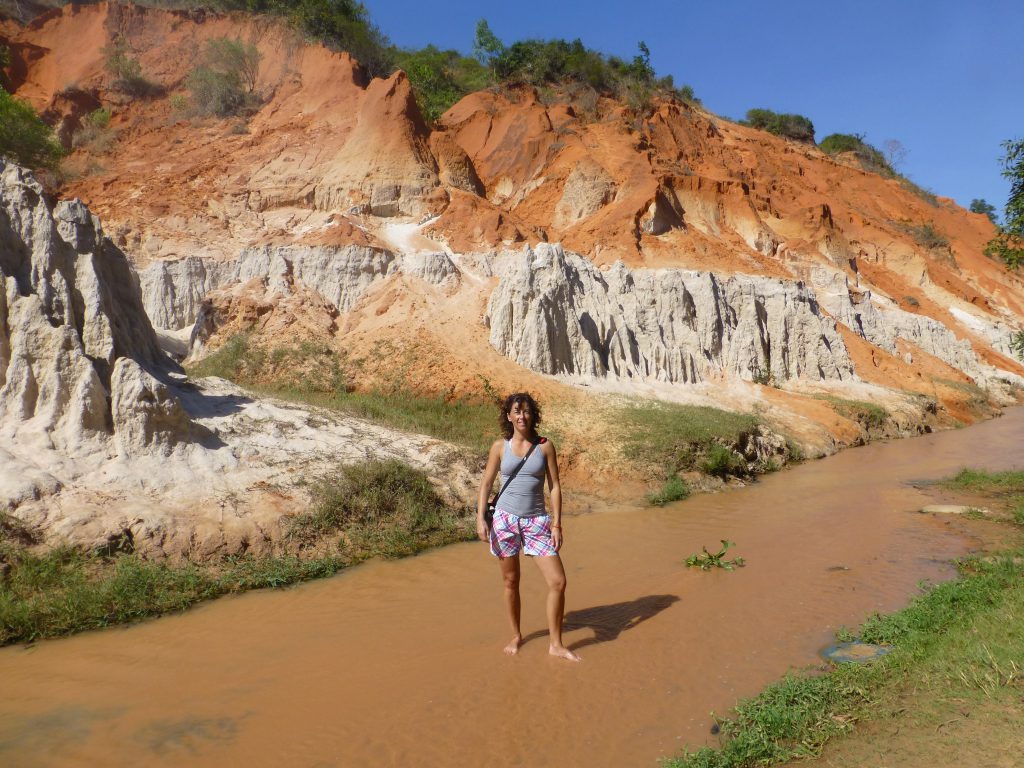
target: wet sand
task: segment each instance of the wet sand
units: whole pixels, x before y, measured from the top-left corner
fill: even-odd
[[[723,712],[791,669],[820,664],[818,653],[840,625],[854,626],[873,611],[895,611],[916,594],[918,581],[951,578],[949,559],[967,552],[972,544],[943,519],[913,512],[930,500],[909,481],[945,476],[965,465],[1001,470],[1021,463],[1024,409],[972,428],[859,448],[764,478],[754,485],[654,509],[614,510],[567,519],[563,555],[569,579],[567,643],[585,658],[579,666],[548,657],[540,574],[524,562],[524,647],[515,659],[500,653],[509,633],[502,614],[499,571],[481,543],[456,545],[403,561],[370,563],[333,578],[294,588],[221,599],[176,616],[0,652],[0,766],[140,765],[249,766],[654,766],[659,758],[712,742],[710,711]],[[686,555],[731,539],[749,566],[734,572],[701,572],[682,565]]]

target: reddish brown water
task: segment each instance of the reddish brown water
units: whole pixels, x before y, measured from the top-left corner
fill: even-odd
[[[917,591],[917,582],[951,577],[946,561],[970,547],[939,519],[912,513],[928,500],[907,481],[944,476],[967,464],[999,470],[1021,460],[1024,409],[1014,409],[1002,418],[964,430],[851,450],[764,479],[751,487],[696,498],[663,509],[614,511],[568,519],[564,556],[570,580],[568,641],[585,659],[579,666],[547,657],[540,576],[528,562],[524,575],[524,630],[531,635],[518,658],[505,658],[500,650],[508,638],[500,602],[499,572],[481,544],[457,545],[404,561],[372,563],[319,583],[219,600],[186,613],[138,625],[0,651],[0,765],[389,766],[647,766],[687,745],[711,744],[709,711],[723,711],[791,669],[812,665],[839,625],[857,625],[869,612],[897,610]],[[681,559],[721,538],[733,540],[749,566],[733,573],[687,570]]]

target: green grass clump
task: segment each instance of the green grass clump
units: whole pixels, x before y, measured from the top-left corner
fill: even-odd
[[[829,395],[820,395],[816,398],[829,402],[837,413],[858,422],[862,426],[867,429],[875,429],[883,427],[890,417],[889,412],[884,407],[864,401],[852,400]]]
[[[249,345],[249,335],[244,333],[233,336],[215,352],[187,368],[188,375],[195,378],[201,378],[213,376],[230,380],[236,380],[249,363],[250,354]],[[259,367],[255,364],[254,369]]]
[[[903,610],[888,616],[873,616],[861,627],[860,638],[866,642],[890,644],[893,652],[868,665],[843,664],[822,675],[790,675],[753,698],[738,703],[732,716],[718,720],[725,741],[719,750],[706,747],[663,762],[664,768],[750,768],[818,755],[828,739],[850,729],[854,721],[870,714],[882,691],[897,689],[912,684],[938,686],[946,696],[952,684],[986,693],[1010,686],[1019,670],[1019,634],[1024,628],[1024,565],[1020,565],[1021,550],[989,562],[974,559],[961,565],[961,579],[930,588]]]
[[[897,175],[898,181],[901,187],[924,200],[934,207],[939,207],[940,204],[937,195],[932,191],[917,184],[905,176]]]
[[[753,431],[760,423],[755,415],[729,412],[710,407],[662,403],[641,405],[633,405],[620,409],[617,416],[625,456],[630,460],[656,467],[666,468],[669,475],[697,468],[699,461],[716,445],[737,443],[745,433]]]
[[[62,546],[39,555],[26,548],[38,542],[15,517],[0,512],[0,645],[74,633],[178,611],[203,600],[250,589],[279,587],[333,574],[343,568],[374,556],[397,557],[410,555],[432,546],[473,538],[472,515],[448,507],[433,488],[424,473],[395,460],[366,462],[341,468],[336,476],[322,481],[313,489],[314,505],[311,511],[291,518],[289,536],[301,546],[328,542],[328,551],[318,557],[237,555],[209,563],[150,561],[130,552],[89,552]]]
[[[1024,471],[1016,470],[993,472],[964,468],[954,476],[941,482],[944,487],[955,490],[963,490],[984,493],[1001,500],[1014,523],[1024,526]]]
[[[166,564],[148,563],[134,556],[124,556],[110,560],[69,548],[58,548],[41,555],[11,550],[4,556],[10,568],[7,580],[0,586],[0,643],[9,643],[65,634],[133,620],[146,616],[178,610],[215,594],[215,583],[197,566],[172,567]]]
[[[650,504],[658,506],[663,506],[668,503],[688,498],[690,494],[690,490],[685,480],[677,476],[671,476],[659,491],[648,495],[647,499]]]
[[[328,404],[336,409],[399,429],[427,435],[468,448],[481,456],[486,455],[494,439],[496,431],[496,407],[490,402],[461,399],[448,401],[443,398],[418,395],[410,392],[391,392],[350,393],[333,397]]]
[[[867,143],[863,134],[846,134],[836,133],[825,137],[819,144],[819,148],[827,154],[832,155],[850,152],[854,153],[864,170],[875,172],[887,177],[891,177],[896,175],[882,152],[872,145]]]
[[[1013,471],[993,472],[964,468],[951,478],[941,481],[944,486],[951,489],[1011,493],[1024,493],[1024,471]]]
[[[965,405],[970,409],[984,413],[993,411],[993,407],[990,402],[988,393],[983,389],[971,382],[965,382],[935,377],[933,381],[938,384],[951,388],[970,396]]]
[[[731,560],[724,559],[728,550],[736,544],[724,539],[721,542],[722,548],[714,553],[708,551],[706,546],[702,546],[702,552],[690,555],[685,561],[686,567],[696,567],[704,571],[719,568],[730,572],[737,567],[744,567],[745,559],[741,557],[737,557]]]
[[[707,474],[724,479],[731,476],[743,476],[749,474],[748,466],[744,458],[734,451],[718,443],[710,444],[707,454],[700,464],[701,470]]]
[[[451,510],[438,495],[424,472],[394,459],[369,461],[342,467],[335,476],[324,480],[313,488],[314,506],[310,512],[292,517],[289,522],[289,536],[303,543],[311,543],[337,533],[343,534],[343,548],[353,550],[356,556],[369,555],[402,556],[412,554],[428,547],[469,537],[468,517]]]

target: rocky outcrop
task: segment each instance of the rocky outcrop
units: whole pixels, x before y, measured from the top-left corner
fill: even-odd
[[[556,207],[552,224],[557,229],[566,229],[581,220],[588,217],[613,200],[616,192],[616,185],[613,178],[600,164],[589,158],[585,158],[576,164],[566,180],[561,197]]]
[[[159,381],[130,358],[119,358],[116,362],[111,380],[111,407],[113,427],[120,455],[129,456],[147,449],[155,449],[166,456],[178,442],[192,431],[191,419],[179,401],[165,384]]]
[[[414,98],[411,85],[404,72],[399,71],[386,80],[374,79],[367,88],[356,127],[337,156],[325,166],[323,178],[314,191],[314,205],[323,210],[355,208],[375,216],[420,215],[426,211],[424,196],[438,185],[437,165],[428,145],[429,132],[423,122]]]
[[[492,346],[524,366],[543,373],[588,376],[611,376],[679,382],[697,382],[731,375],[750,380],[770,375],[776,379],[803,378],[815,380],[853,378],[853,367],[834,321],[820,313],[814,294],[802,284],[760,277],[739,275],[723,278],[710,273],[681,270],[630,270],[620,263],[603,272],[587,260],[560,247],[543,244],[516,257],[491,296],[486,315]]]
[[[717,180],[695,175],[670,177],[663,182],[661,194],[664,200],[670,201],[673,209],[681,211],[684,222],[706,234],[717,236],[728,230],[735,231],[752,250],[765,254],[773,254],[779,246],[779,238],[763,221],[751,196],[749,186],[743,182]]]
[[[106,437],[122,423],[111,410],[110,397],[122,414],[132,412],[139,404],[136,389],[124,388],[123,370],[137,371],[134,378],[167,371],[172,364],[161,354],[124,255],[105,237],[98,222],[80,201],[64,201],[51,209],[35,179],[26,170],[0,159],[0,408],[0,429],[13,439],[21,435],[41,447],[71,453],[87,448],[91,438]],[[143,411],[129,416],[133,422],[146,423],[149,417]],[[167,430],[147,442],[159,441]]]
[[[823,307],[839,321],[873,344],[894,355],[899,353],[897,342],[901,339],[936,357],[971,377],[981,386],[987,386],[998,379],[1019,380],[1019,376],[1011,372],[1000,370],[982,361],[969,340],[958,337],[952,330],[937,319],[905,311],[894,305],[889,306],[876,300],[870,290],[852,293],[845,273],[818,270],[815,284],[824,288],[818,293]],[[996,336],[991,324],[982,324],[970,316],[969,321],[978,324],[977,332]],[[1009,331],[1004,329],[1005,336],[1009,337]]]
[[[145,308],[157,328],[180,329],[191,326],[199,315],[203,300],[213,291],[256,279],[264,282],[267,289],[287,296],[293,284],[298,283],[313,289],[342,312],[348,312],[372,283],[399,270],[438,285],[458,273],[455,266],[444,253],[414,253],[400,257],[388,250],[358,246],[262,246],[243,250],[235,260],[221,261],[191,257],[176,261],[156,262],[138,274],[138,278]]]
[[[447,187],[457,189],[479,196],[484,194],[484,188],[473,166],[472,162],[464,150],[451,136],[443,132],[435,132],[430,135],[429,146],[438,166],[438,174],[440,182]]]

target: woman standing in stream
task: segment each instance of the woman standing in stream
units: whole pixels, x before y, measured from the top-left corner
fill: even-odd
[[[504,648],[506,654],[515,655],[521,646],[520,551],[534,558],[547,584],[546,610],[550,637],[549,654],[576,662],[581,658],[563,645],[561,633],[564,614],[565,572],[558,553],[563,541],[561,518],[561,493],[556,453],[553,443],[537,434],[536,427],[541,423],[541,410],[529,393],[515,393],[506,398],[500,409],[499,422],[504,439],[497,439],[491,447],[478,498],[477,532],[480,540],[489,541],[491,553],[498,558],[503,579],[506,612],[513,631],[513,638]],[[485,515],[493,482],[500,469],[502,484],[490,524]],[[545,508],[543,488],[545,477],[548,481],[551,503],[550,516]]]

